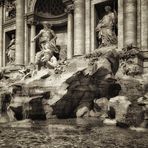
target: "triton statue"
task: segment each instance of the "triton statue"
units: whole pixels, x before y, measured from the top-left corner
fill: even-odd
[[[42,66],[50,68],[54,68],[57,64],[57,60],[55,56],[54,57],[54,53],[59,53],[59,50],[56,45],[56,41],[57,37],[53,30],[51,28],[51,24],[46,23],[44,24],[43,25],[44,28],[34,37],[33,42],[38,39],[39,39],[39,43],[41,51],[39,51],[36,55],[36,59],[35,63],[39,66],[38,68],[39,70]]]

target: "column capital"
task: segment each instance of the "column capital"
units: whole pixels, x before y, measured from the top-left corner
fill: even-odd
[[[35,17],[30,17],[32,18],[27,19],[27,24],[30,25],[37,25],[39,23],[33,18]]]
[[[71,13],[74,9],[74,4],[71,4],[67,6],[65,10],[66,13]]]
[[[37,22],[32,20],[28,20],[27,23],[29,25],[36,25],[37,23]]]

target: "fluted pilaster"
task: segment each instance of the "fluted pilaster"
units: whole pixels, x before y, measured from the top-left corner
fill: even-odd
[[[125,0],[118,0],[118,48],[121,49],[123,48],[123,1]]]
[[[124,44],[125,46],[129,44],[132,44],[136,46],[137,44],[137,0],[126,0],[126,1],[124,0]]]
[[[30,62],[33,63],[35,62],[35,58],[36,50],[35,52],[36,47],[36,43],[34,42],[32,42],[32,40],[36,35],[36,27],[34,23],[32,23],[31,26],[31,35],[30,39],[31,37],[30,48]]]
[[[26,66],[29,62],[29,40],[28,35],[29,37],[29,31],[27,18],[27,14],[28,10],[27,12],[28,6],[28,1],[25,1],[25,15],[26,13],[25,20],[25,54],[24,52],[25,56],[25,60],[24,58],[25,64]]]
[[[85,3],[85,53],[87,54],[91,52],[91,0],[86,0]]]
[[[3,58],[3,36],[2,38],[3,34],[3,29],[2,31],[3,26],[2,28],[3,22],[3,2],[0,2],[0,67],[2,67],[2,63],[3,59],[2,56]]]
[[[75,0],[74,3],[75,8],[74,13],[74,55],[83,55],[85,52],[85,0]]]
[[[148,12],[147,14],[148,8],[148,0],[141,0],[141,47],[143,51],[146,51],[148,48]]]
[[[74,41],[74,25],[73,27],[74,19],[73,15],[74,5],[72,4],[70,5],[68,5],[67,8],[68,17],[67,32],[68,39],[67,44],[67,59],[71,59],[73,56],[74,44],[73,39]]]
[[[16,56],[15,63],[19,65],[23,65],[24,63],[24,0],[16,0]]]

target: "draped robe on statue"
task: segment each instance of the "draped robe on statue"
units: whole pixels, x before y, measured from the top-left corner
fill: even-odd
[[[115,14],[112,12],[110,12],[104,16],[99,22],[96,28],[96,32],[98,33],[99,47],[108,46],[117,44],[117,38],[115,33],[115,29],[116,21]]]

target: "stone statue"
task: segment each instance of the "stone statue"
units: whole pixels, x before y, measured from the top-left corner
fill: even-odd
[[[11,1],[13,2],[9,1],[8,1],[6,5],[6,17],[9,18],[14,18],[16,15],[16,1]]]
[[[114,11],[113,13],[111,10],[111,7],[110,6],[106,6],[105,9],[106,14],[103,17],[99,22],[96,28],[96,31],[98,34],[99,48],[106,46],[114,45],[117,44],[117,37],[115,33],[116,20],[116,16]]]
[[[9,44],[7,48],[7,54],[9,62],[11,65],[15,60],[15,36],[16,35],[12,34],[10,43]]]
[[[55,56],[54,57],[54,53],[59,53],[59,50],[56,45],[56,41],[57,37],[53,30],[51,28],[51,24],[43,24],[43,28],[44,27],[39,33],[39,34],[34,37],[33,42],[38,39],[39,39],[39,43],[41,51],[39,51],[36,55],[36,59],[35,63],[39,66],[38,68],[40,69],[40,67],[44,66],[44,67],[53,68],[57,65],[57,60]]]

